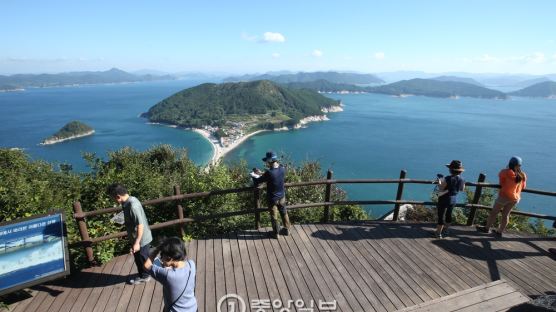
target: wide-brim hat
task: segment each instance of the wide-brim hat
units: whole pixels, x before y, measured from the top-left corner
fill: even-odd
[[[268,151],[263,159],[262,157],[262,161],[267,162],[273,162],[278,160],[277,154],[269,150],[269,153]]]
[[[461,172],[465,171],[464,167],[463,166],[461,161],[457,160],[453,160],[449,163],[451,164],[446,164],[446,168],[447,167],[451,170]]]

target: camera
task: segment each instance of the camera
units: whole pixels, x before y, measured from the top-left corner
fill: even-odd
[[[439,179],[444,177],[443,174],[437,174],[437,178]]]

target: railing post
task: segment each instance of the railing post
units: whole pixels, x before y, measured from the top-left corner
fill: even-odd
[[[183,208],[181,204],[178,204],[176,210],[178,218],[181,222],[184,218],[184,212]],[[180,225],[180,233],[182,240],[185,235],[185,226],[182,222]],[[177,186],[174,186],[174,195],[179,195],[181,194],[179,185],[175,185]]]
[[[477,208],[476,207],[472,207],[470,210],[467,222],[467,226],[471,226],[474,224],[476,215]],[[475,191],[474,196],[472,202],[473,205],[475,205],[479,203],[482,191],[482,185],[477,185]],[[486,177],[487,176],[482,173],[480,173],[477,183],[482,183],[485,181]]]
[[[82,215],[83,213],[81,205],[79,201],[75,201],[73,205],[73,209],[75,214],[76,214],[75,218],[78,224],[78,227],[82,241],[81,242],[85,249],[87,259],[90,265],[95,265],[96,263],[94,259],[92,246],[92,242],[88,234],[87,226],[85,220],[85,219]]]
[[[402,199],[404,184],[402,181],[400,181],[398,185],[397,193],[396,197],[396,201],[398,201]],[[400,204],[396,203],[394,208],[393,221],[398,221],[399,217],[399,214]],[[401,170],[399,179],[401,180],[407,178],[406,177],[407,171],[405,170]]]
[[[261,189],[257,186],[255,186],[254,191],[254,200],[255,208],[258,210],[255,213],[255,228],[258,230],[260,227],[260,212],[258,209],[262,208],[261,207],[261,199],[260,197],[261,193]]]
[[[325,202],[330,202],[331,198],[331,184],[330,180],[331,180],[333,175],[333,171],[329,170],[327,172],[327,180],[325,192]],[[330,205],[325,205],[324,209],[323,222],[326,223],[330,221]]]

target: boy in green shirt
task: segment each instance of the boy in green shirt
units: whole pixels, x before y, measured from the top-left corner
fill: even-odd
[[[117,202],[123,206],[124,218],[128,238],[131,244],[130,253],[133,254],[138,273],[138,277],[129,280],[128,283],[133,284],[138,284],[146,282],[150,280],[150,276],[144,267],[144,262],[148,259],[150,244],[152,240],[152,236],[146,216],[140,201],[136,198],[129,195],[127,189],[118,183],[108,186],[108,194]]]

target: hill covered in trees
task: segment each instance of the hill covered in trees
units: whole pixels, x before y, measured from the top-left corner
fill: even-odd
[[[340,83],[335,83],[325,80],[321,79],[316,81],[304,82],[293,82],[285,84],[284,85],[290,88],[299,89],[307,89],[314,90],[320,92],[339,92],[343,91],[356,92],[368,92],[369,88],[357,86],[352,84]]]
[[[105,71],[97,71],[71,72],[55,74],[19,74],[8,76],[4,76],[0,75],[0,90],[11,90],[19,88],[34,87],[47,87],[73,85],[111,83],[137,82],[141,81],[170,80],[175,78],[168,75],[163,76],[147,75],[135,75],[115,68]]]
[[[238,77],[230,77],[224,80],[228,82],[264,80],[268,80],[283,84],[294,83],[312,82],[320,80],[325,80],[332,83],[347,84],[357,85],[360,84],[373,84],[384,83],[384,81],[376,76],[371,74],[344,73],[329,71],[331,72],[303,72],[292,74],[273,75],[269,74],[259,75],[246,75]]]
[[[51,136],[45,139],[41,144],[46,145],[53,144],[61,142],[68,140],[85,136],[90,135],[94,133],[94,129],[91,127],[79,121],[71,121],[65,125],[58,131]]]
[[[448,81],[441,81],[433,79],[417,79],[405,80],[386,85],[368,88],[369,92],[396,95],[410,94],[411,95],[420,95],[434,97],[450,97],[459,96],[481,98],[486,98],[503,99],[507,98],[506,94],[502,92],[462,82]]]
[[[279,85],[267,80],[260,81],[216,84],[207,83],[181,91],[163,100],[149,109],[143,116],[154,122],[161,122],[184,127],[221,126],[230,120],[241,121],[241,116],[246,116],[256,115],[272,117],[281,116],[282,120],[287,119],[289,125],[294,125],[301,119],[308,116],[323,115],[322,109],[339,105],[338,101],[323,96],[312,90],[304,89],[294,89]]]
[[[556,97],[556,82],[552,81],[547,81],[538,83],[520,90],[508,94],[515,96],[534,97]]]

